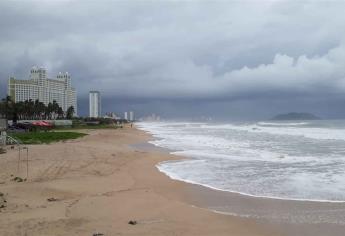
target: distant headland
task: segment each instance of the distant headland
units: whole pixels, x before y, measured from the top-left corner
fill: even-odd
[[[309,113],[305,113],[292,112],[288,113],[275,115],[271,120],[319,120],[322,118],[315,116],[316,115]]]

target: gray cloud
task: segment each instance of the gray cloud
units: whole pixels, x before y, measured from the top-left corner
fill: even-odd
[[[258,1],[187,1],[123,1],[0,1],[0,93],[5,95],[8,76],[27,77],[30,67],[37,64],[47,67],[49,74],[53,76],[60,71],[69,71],[73,77],[73,81],[82,101],[90,89],[98,89],[109,102],[121,100],[126,105],[108,106],[108,110],[125,110],[125,106],[140,109],[136,102],[143,100],[148,101],[141,106],[148,112],[168,107],[175,112],[200,114],[199,104],[209,104],[205,112],[213,113],[225,106],[250,110],[258,105],[263,106],[256,112],[266,115],[285,109],[306,109],[314,107],[314,103],[323,104],[331,103],[340,105],[345,93],[345,34],[342,30],[345,26],[345,19],[343,15],[344,1]],[[324,115],[340,117],[344,113],[329,112],[326,105],[318,111]],[[272,104],[273,99],[280,104],[267,109],[267,104]],[[296,100],[296,93],[300,99]]]

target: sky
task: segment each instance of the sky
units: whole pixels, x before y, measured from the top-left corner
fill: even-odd
[[[102,111],[122,113],[133,109],[137,117],[155,113],[167,118],[193,118],[208,116],[218,119],[266,119],[278,113],[293,112],[310,112],[325,118],[345,118],[345,1],[285,1],[281,0],[223,1],[112,1],[64,0],[58,1],[2,0],[0,6],[0,97],[5,97],[7,90],[7,80],[10,75],[23,80],[29,78],[29,70],[34,65],[46,67],[51,78],[61,71],[68,71],[72,77],[72,83],[78,93],[78,109],[80,115],[88,115],[88,91],[97,90],[101,91],[103,102]]]

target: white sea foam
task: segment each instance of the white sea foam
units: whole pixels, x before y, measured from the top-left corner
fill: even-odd
[[[261,126],[301,126],[311,124],[308,122],[258,122],[257,124]]]
[[[294,156],[281,154],[267,151],[263,151],[259,152],[248,149],[238,150],[238,155],[233,155],[218,153],[214,153],[206,151],[193,150],[181,151],[175,151],[170,154],[187,157],[194,158],[202,158],[215,159],[219,160],[220,159],[238,161],[261,161],[281,163],[301,163],[303,162],[310,163],[316,160],[317,158],[313,156]],[[324,163],[328,163],[325,160]]]
[[[158,165],[159,170],[165,173],[172,178],[220,190],[244,194],[249,196],[299,200],[337,202],[345,201],[345,154],[344,145],[345,133],[343,128],[329,128],[311,123],[275,126],[265,123],[239,124],[173,123],[165,123],[140,123],[138,127],[153,134],[156,139],[150,142],[155,145],[172,150],[173,154],[190,158],[181,161],[173,162],[165,162]]]
[[[245,192],[230,190],[231,189],[218,188],[211,184],[200,183],[200,182],[184,178],[175,173],[170,171],[170,168],[166,168],[166,166],[171,162],[166,162],[157,165],[157,169],[171,178],[171,179],[181,181],[192,184],[201,186],[219,191],[236,193],[241,195],[259,198],[265,198],[281,200],[300,201],[318,202],[339,203],[345,203],[345,200],[333,200],[317,199],[299,198],[283,197],[264,195],[260,195],[250,194]]]
[[[298,136],[316,139],[345,140],[345,129],[324,128],[320,128],[312,127],[314,128],[304,127],[293,127],[294,125],[289,124],[283,125],[275,125],[278,126],[287,126],[285,127],[263,126],[260,122],[257,124],[252,124],[234,125],[230,124],[220,125],[203,125],[202,128],[215,129],[228,129],[237,130],[256,133],[266,133],[280,135],[287,135]],[[301,126],[303,124],[298,124]]]

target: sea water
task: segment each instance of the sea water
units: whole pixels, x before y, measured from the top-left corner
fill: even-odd
[[[160,147],[170,149],[172,153],[186,158],[179,161],[171,161],[160,163],[158,169],[174,179],[197,184],[220,190],[238,193],[255,197],[328,202],[345,202],[345,121],[337,120],[323,120],[321,121],[252,122],[246,123],[202,123],[180,122],[142,122],[138,124],[140,128],[151,133],[156,138],[151,143]]]

